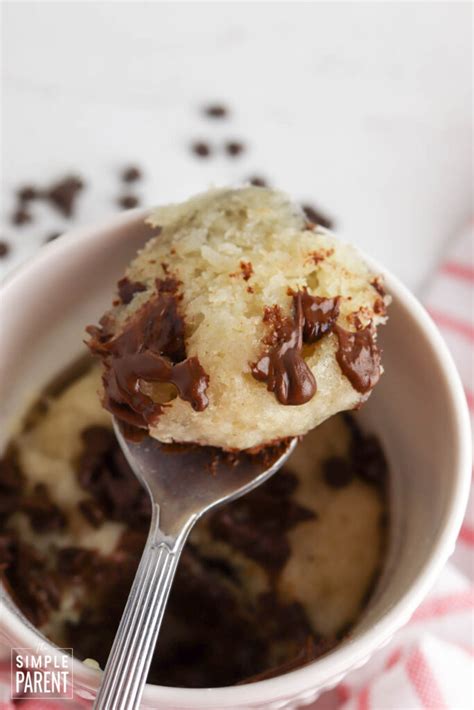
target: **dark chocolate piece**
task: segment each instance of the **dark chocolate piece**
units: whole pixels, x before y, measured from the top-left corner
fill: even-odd
[[[17,197],[19,202],[28,202],[38,198],[41,194],[35,187],[30,185],[26,185],[17,191]]]
[[[146,290],[145,284],[138,282],[132,282],[126,277],[121,278],[117,283],[119,297],[123,304],[127,304],[131,302],[135,293],[142,292]]]
[[[136,182],[142,178],[142,172],[138,167],[134,166],[128,166],[122,171],[121,176],[122,181],[126,183]]]
[[[178,310],[178,282],[172,278],[156,281],[157,293],[128,320],[119,334],[111,338],[108,332],[102,334],[102,328],[87,328],[91,338],[88,343],[92,352],[102,358],[105,368],[103,377],[104,391],[103,405],[119,419],[131,425],[145,428],[155,422],[165,406],[157,402],[140,390],[140,381],[170,383],[175,386],[180,397],[191,404],[195,411],[202,411],[209,405],[206,393],[209,379],[196,357],[186,358],[184,338],[184,321]]]
[[[36,548],[21,541],[11,531],[6,531],[0,546],[3,562],[2,578],[10,595],[28,619],[36,626],[40,626],[48,620],[52,611],[58,609],[61,596],[60,588],[56,575],[49,570],[45,556],[39,552]]]
[[[70,217],[74,214],[75,203],[78,195],[84,186],[83,180],[76,176],[68,176],[53,184],[50,188],[44,195],[49,201],[60,213],[66,217]]]
[[[320,210],[313,205],[309,204],[303,204],[302,208],[306,216],[310,222],[328,229],[332,229],[334,225],[333,220],[320,211]]]
[[[225,145],[225,149],[227,154],[232,157],[236,157],[240,155],[244,152],[245,148],[244,144],[239,141],[228,141]]]
[[[17,454],[13,448],[9,448],[0,460],[0,520],[4,517],[11,515],[19,508],[22,492],[25,482],[25,477],[20,467]]]
[[[282,470],[266,483],[242,497],[211,514],[209,520],[210,530],[215,538],[223,540],[236,549],[255,560],[271,573],[279,571],[289,558],[290,548],[286,533],[297,524],[315,517],[314,512],[296,503],[291,496],[298,483],[296,477],[288,471]]]
[[[35,532],[49,532],[62,529],[66,526],[66,519],[60,508],[51,500],[48,488],[44,483],[37,483],[34,487],[32,492],[22,498],[20,509],[27,515]]]
[[[5,241],[0,241],[0,258],[4,258],[5,257],[9,254],[10,250],[10,245]]]
[[[351,332],[336,324],[333,329],[338,339],[339,346],[336,352],[336,359],[343,373],[349,380],[354,389],[363,394],[368,393],[378,382],[381,372],[380,364],[381,358],[381,353],[375,342],[373,330],[371,325],[359,331]]]
[[[214,118],[224,118],[228,116],[228,111],[227,107],[222,104],[210,104],[203,109],[204,113],[207,117]]]
[[[268,183],[263,177],[259,176],[253,176],[248,179],[249,183],[254,186],[261,187],[267,187]]]
[[[110,519],[141,526],[148,523],[151,509],[148,494],[132,472],[125,458],[117,444],[113,432],[105,427],[93,426],[83,431],[82,436],[84,448],[76,469],[78,481],[82,488],[91,495],[96,504],[94,511],[89,507],[81,506],[81,510],[92,523],[98,525],[102,522],[98,519],[99,509]],[[95,522],[91,520],[93,514]]]
[[[209,157],[211,153],[211,148],[209,144],[203,141],[197,141],[192,144],[191,149],[195,155],[202,158]]]
[[[96,500],[91,498],[80,502],[78,506],[80,511],[89,523],[95,528],[99,528],[105,520],[105,515],[104,511],[102,507]]]
[[[139,198],[134,195],[129,194],[119,197],[118,202],[119,206],[125,209],[133,209],[139,205]]]
[[[18,207],[13,214],[11,220],[14,225],[20,226],[32,222],[32,216],[30,212],[26,208],[22,207]]]
[[[353,468],[347,459],[342,457],[335,456],[325,460],[323,463],[323,476],[326,483],[333,488],[341,488],[347,486],[354,478],[355,473]]]
[[[60,232],[52,232],[46,237],[45,242],[46,243],[52,242],[53,241],[60,237],[62,233]]]

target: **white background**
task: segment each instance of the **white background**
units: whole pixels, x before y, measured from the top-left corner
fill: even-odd
[[[183,198],[212,184],[237,183],[257,172],[296,197],[310,200],[335,217],[338,231],[387,265],[418,291],[442,253],[443,246],[471,216],[471,8],[469,3],[189,3],[19,3],[3,5],[3,181],[2,236],[13,244],[11,256],[0,264],[6,270],[37,251],[48,233],[70,225],[45,206],[35,208],[37,219],[33,225],[16,229],[9,224],[15,187],[28,181],[44,183],[70,170],[81,172],[90,187],[81,199],[76,219],[71,224],[86,223],[113,213],[119,189],[117,170],[128,161],[142,165],[148,177],[138,189],[145,204]],[[221,154],[205,162],[190,155],[188,143],[201,136],[219,147],[225,139],[236,137],[249,145],[245,155],[232,161]],[[201,115],[199,106],[213,100],[224,101],[232,110],[231,120],[214,123]]]

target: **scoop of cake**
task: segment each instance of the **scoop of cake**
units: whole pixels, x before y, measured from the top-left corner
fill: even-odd
[[[183,203],[154,210],[147,220],[155,234],[137,255],[118,284],[118,298],[96,326],[88,327],[90,349],[103,359],[103,405],[120,420],[146,429],[161,442],[191,442],[234,450],[259,447],[282,438],[304,434],[335,413],[357,407],[368,397],[382,371],[375,328],[385,321],[388,302],[379,276],[371,272],[357,252],[327,231],[308,222],[301,209],[280,192],[257,187],[208,191]]]

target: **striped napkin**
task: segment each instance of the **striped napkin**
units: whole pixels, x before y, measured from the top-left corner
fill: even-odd
[[[325,694],[309,710],[472,710],[474,706],[474,486],[471,486],[468,508],[455,550],[432,592],[416,611],[406,626],[397,633],[389,645],[381,650],[362,668],[349,674],[335,690]],[[465,391],[471,417],[471,427],[474,432],[474,222],[471,222],[450,246],[446,258],[422,295],[423,302],[445,339],[458,368]]]

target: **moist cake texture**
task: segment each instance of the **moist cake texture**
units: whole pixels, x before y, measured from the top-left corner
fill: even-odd
[[[357,408],[369,395],[382,373],[380,352],[376,344],[377,327],[385,321],[388,302],[380,278],[371,272],[355,249],[308,221],[302,209],[278,191],[253,186],[244,188],[212,190],[180,204],[159,208],[147,219],[154,234],[120,279],[114,307],[96,325],[88,328],[90,349],[103,360],[103,403],[118,419],[148,429],[151,435],[163,442],[189,442],[236,450],[259,447],[282,438],[304,434],[337,412]]]
[[[188,687],[222,686],[282,673],[318,657],[336,645],[358,620],[376,581],[383,559],[387,518],[386,484],[387,470],[383,453],[375,437],[362,433],[352,415],[339,414],[306,435],[282,471],[253,492],[211,513],[196,526],[184,551],[170,597],[148,681],[155,683]],[[28,619],[60,647],[73,647],[76,658],[94,658],[104,667],[148,531],[150,511],[147,495],[133,476],[113,436],[109,414],[102,408],[97,393],[101,380],[98,366],[83,373],[57,393],[44,397],[0,462],[0,567],[7,590]]]

